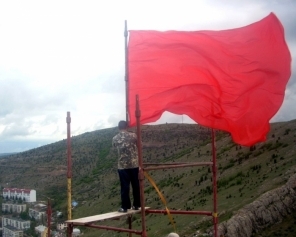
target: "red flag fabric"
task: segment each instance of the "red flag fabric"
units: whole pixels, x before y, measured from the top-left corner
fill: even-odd
[[[250,146],[258,142],[265,141],[269,128],[269,121],[279,109],[283,101],[286,86],[291,74],[291,56],[284,37],[284,30],[280,22],[272,12],[262,20],[241,28],[218,31],[195,31],[191,32],[173,31],[160,32],[156,31],[129,31],[128,56],[128,68],[129,72],[128,87],[128,109],[130,126],[136,125],[135,109],[136,105],[136,95],[139,96],[141,115],[140,120],[141,124],[153,122],[160,118],[165,110],[179,115],[186,114],[197,123],[205,126],[230,132],[234,141],[240,145]]]

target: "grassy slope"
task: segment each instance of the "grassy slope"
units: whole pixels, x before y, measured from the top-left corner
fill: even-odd
[[[242,147],[235,145],[227,134],[221,132],[217,132],[217,151],[219,188],[218,193],[218,200],[219,222],[228,219],[235,211],[259,197],[262,193],[279,186],[286,182],[287,178],[296,171],[295,148],[296,121],[273,124],[267,142],[259,144],[252,148]],[[110,146],[112,136],[116,133],[116,129],[106,129],[85,134],[72,138],[73,171],[73,195],[72,199],[78,201],[79,205],[73,211],[73,218],[88,216],[117,210],[120,205],[119,199],[119,185],[116,168],[116,153]],[[16,187],[33,187],[37,190],[37,194],[44,194],[54,197],[54,208],[66,212],[66,165],[65,140],[23,154],[23,156],[16,155],[8,159],[18,161],[13,165],[8,160],[0,161],[0,176],[5,184],[8,181]],[[168,124],[156,126],[146,126],[142,127],[144,162],[186,162],[211,161],[211,153],[210,134],[208,129],[203,129],[196,125],[182,125]],[[212,197],[211,170],[207,167],[192,167],[179,169],[159,170],[149,172],[166,198],[169,208],[174,209],[197,210],[212,210]],[[184,236],[191,236],[196,230],[205,228],[211,224],[207,217],[197,216],[174,215],[177,231]],[[147,227],[149,236],[162,236],[174,230],[166,215],[151,214],[147,216]],[[146,205],[156,209],[164,209],[163,204],[155,191],[145,179],[145,199]],[[101,230],[84,229],[85,237],[100,236],[125,236],[127,234]],[[103,225],[114,225],[122,227],[126,227],[125,219],[118,221],[105,221]],[[141,229],[140,216],[134,216],[133,228]],[[20,172],[13,175],[7,171],[7,167],[13,167]]]
[[[276,124],[269,138],[268,142],[257,145],[251,152],[249,148],[240,147],[233,144],[228,136],[221,135],[217,142],[219,177],[218,209],[220,214],[220,221],[230,218],[233,212],[256,199],[263,193],[285,183],[290,174],[295,172],[295,168],[296,162],[294,158],[296,151],[292,152],[290,144],[292,138],[295,140],[295,123],[293,130],[289,127],[285,128],[286,124]],[[211,174],[208,167],[193,167],[189,168],[156,171],[152,171],[151,175],[167,199],[169,208],[191,210],[212,210],[211,181]],[[85,216],[91,214],[103,213],[116,210],[119,205],[119,194],[118,183],[116,172],[113,172],[109,181],[111,191],[106,198],[103,192],[101,197],[88,202],[89,207],[82,208],[75,213],[75,216]],[[212,221],[206,221],[201,224],[201,219],[209,219],[198,216],[193,216],[175,215],[174,218],[178,232],[189,236],[196,230],[210,225]],[[167,216],[153,214],[147,216],[147,223],[148,233],[153,236],[162,236],[173,230],[173,229]],[[209,161],[211,157],[210,144],[204,144],[206,145],[193,147],[188,153],[173,161]],[[157,194],[147,183],[146,187],[146,206],[150,206],[157,209],[164,207]],[[140,228],[140,222],[137,218],[132,226]],[[100,236],[111,236],[109,232],[101,231]],[[117,222],[114,224],[124,227],[125,222]],[[112,236],[126,236],[122,233],[118,233]]]

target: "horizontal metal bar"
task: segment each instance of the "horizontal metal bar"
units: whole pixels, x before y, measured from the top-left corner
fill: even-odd
[[[208,211],[192,211],[176,210],[169,210],[171,214],[178,214],[195,215],[203,215],[212,216],[212,212]],[[164,214],[168,214],[166,210],[157,210],[150,209],[146,210],[146,213],[153,213]]]
[[[125,232],[132,233],[137,235],[141,235],[142,233],[142,231],[135,230],[122,228],[113,227],[109,226],[105,226],[90,224],[87,224],[83,225],[83,226],[99,229],[113,230],[114,231]]]
[[[154,170],[164,169],[173,168],[189,167],[196,166],[212,166],[213,164],[213,162],[196,162],[194,163],[189,163],[171,164],[160,165],[158,164],[152,164],[146,163],[148,164],[143,164],[144,168],[145,171]],[[151,165],[152,166],[144,167],[147,165]]]

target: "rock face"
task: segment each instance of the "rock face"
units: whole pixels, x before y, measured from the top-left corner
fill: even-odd
[[[288,215],[292,212],[296,210],[296,173],[294,175],[290,177],[286,184],[276,189],[266,192],[262,196],[252,203],[239,210],[232,218],[225,222],[223,222],[218,226],[219,234],[218,236],[229,237],[249,237],[253,234],[276,223],[281,222],[284,217]]]

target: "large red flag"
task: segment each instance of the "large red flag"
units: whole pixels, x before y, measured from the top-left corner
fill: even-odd
[[[198,123],[205,126],[230,132],[234,141],[239,144],[249,146],[265,140],[269,129],[269,121],[279,109],[283,101],[286,85],[291,73],[291,56],[284,37],[284,29],[275,15],[272,13],[265,18],[255,23],[241,28],[218,31],[195,31],[191,32],[173,31],[160,32],[156,31],[130,31],[128,47],[128,68],[129,72],[128,91],[128,109],[131,127],[136,124],[135,111],[136,100],[134,96],[139,95],[141,114],[141,124],[157,121],[165,110],[177,114],[185,114]]]

